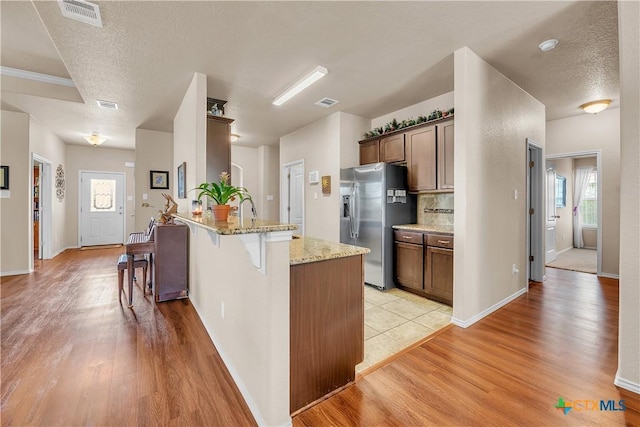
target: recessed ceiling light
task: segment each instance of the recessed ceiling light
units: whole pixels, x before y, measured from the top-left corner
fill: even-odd
[[[240,138],[239,135],[235,134],[230,134],[230,142],[235,142]]]
[[[280,95],[273,100],[273,104],[278,106],[283,104],[287,101],[318,80],[326,75],[328,71],[325,67],[317,66],[310,73],[306,75],[296,83]]]
[[[604,110],[608,107],[611,102],[611,99],[604,99],[590,102],[583,104],[579,107],[587,113],[595,114]]]
[[[119,108],[118,107],[117,103],[110,101],[100,100],[96,100],[97,103],[100,108],[109,109],[113,109],[117,110]]]
[[[556,47],[558,43],[558,39],[549,39],[539,44],[539,49],[544,52],[546,52],[552,50]]]

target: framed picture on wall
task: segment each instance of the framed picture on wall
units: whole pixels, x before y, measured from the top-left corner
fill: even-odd
[[[186,162],[184,162],[179,166],[178,167],[177,173],[178,185],[178,198],[184,199],[186,196],[185,184],[186,180]]]
[[[158,171],[150,170],[150,189],[169,189],[169,171]]]
[[[9,188],[9,166],[0,166],[0,190],[8,190]]]

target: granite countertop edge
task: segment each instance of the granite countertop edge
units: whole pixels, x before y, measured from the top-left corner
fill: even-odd
[[[454,232],[453,226],[423,225],[425,224],[402,224],[400,225],[393,225],[392,228],[395,229],[411,231],[416,231],[433,233],[449,235],[453,236]]]
[[[316,238],[305,237],[293,238],[290,244],[290,265],[297,265],[328,260],[366,254],[370,253],[370,249],[336,242],[332,242]]]
[[[178,220],[196,225],[214,232],[221,235],[234,235],[243,234],[262,233],[284,231],[292,231],[298,228],[295,224],[288,224],[271,221],[262,220],[258,219],[254,221],[250,220],[245,220],[243,226],[239,226],[235,218],[231,219],[227,222],[221,221],[215,221],[211,218],[206,216],[194,216],[190,214],[178,213],[172,216]]]

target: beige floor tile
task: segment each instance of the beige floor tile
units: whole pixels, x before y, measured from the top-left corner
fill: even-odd
[[[380,307],[376,307],[365,311],[365,325],[370,327],[380,332],[384,332],[406,322],[408,320],[396,314],[386,310]]]
[[[368,310],[375,307],[377,306],[373,304],[368,302],[365,299],[364,304],[364,310]]]
[[[453,312],[453,311],[452,307],[445,305],[438,309],[438,311],[445,313],[451,316]]]
[[[405,292],[402,299],[418,304],[426,308],[429,308],[433,310],[440,308],[445,305],[438,302],[407,292]]]
[[[364,339],[366,340],[380,334],[380,332],[366,325],[364,327]]]
[[[385,292],[385,293],[393,295],[399,297],[399,298],[403,298],[408,292],[405,291],[398,288],[393,288],[386,291]]]
[[[405,299],[400,298],[396,300],[385,304],[381,306],[383,308],[388,311],[390,311],[403,317],[409,320],[413,319],[427,313],[433,309],[429,306],[425,307],[424,305],[421,305]]]
[[[435,310],[437,311],[432,311],[412,320],[424,326],[430,327],[435,330],[439,329],[451,323],[451,315]]]
[[[402,344],[381,334],[367,340],[365,340],[365,357],[363,362],[356,366],[356,372],[359,372],[385,359],[405,348]]]
[[[398,297],[388,293],[371,288],[372,287],[365,286],[365,290],[364,297],[365,301],[377,306],[396,300]]]
[[[427,327],[411,321],[384,332],[384,335],[389,337],[400,343],[404,348],[418,341],[435,332],[433,329]]]

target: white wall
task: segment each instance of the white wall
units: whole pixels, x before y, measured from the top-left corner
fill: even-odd
[[[259,190],[259,167],[258,148],[250,147],[246,147],[231,145],[231,162],[236,164],[242,168],[242,184],[248,191],[255,203],[262,198]],[[245,218],[251,218],[251,211],[249,202],[246,202],[243,206]],[[232,172],[231,177],[231,183],[237,186],[239,177],[236,177]],[[239,202],[238,199],[230,204],[236,206]],[[258,216],[262,219],[261,212],[258,212]]]
[[[279,147],[262,145],[258,149],[258,174],[259,178],[258,185],[258,194],[259,198],[255,201],[257,206],[258,213],[258,217],[267,220],[279,221],[279,205],[280,199],[279,195],[280,171]],[[267,199],[271,197],[271,201]]]
[[[466,47],[456,51],[454,57],[455,145],[455,211],[454,222],[456,239],[454,266],[454,323],[463,326],[468,326],[502,304],[526,291],[526,182],[526,139],[530,138],[544,146],[545,140],[545,107]],[[519,273],[512,275],[513,263],[520,269]],[[514,199],[514,189],[522,196]]]
[[[565,154],[597,150],[601,150],[602,170],[598,172],[602,182],[602,274],[607,275],[617,276],[619,272],[620,218],[620,109],[610,109],[597,114],[586,114],[547,122],[546,141],[546,155]]]
[[[621,95],[620,142],[621,156],[620,171],[621,193],[620,216],[620,259],[618,366],[615,384],[640,394],[640,322],[638,318],[640,311],[640,238],[640,139],[640,69],[640,26],[640,2],[619,1],[618,6],[618,14],[620,61],[620,91]]]
[[[101,146],[94,147],[87,144],[82,146],[74,145],[67,145],[67,151],[66,190],[65,202],[67,206],[66,213],[66,237],[67,247],[74,247],[79,246],[78,238],[79,214],[79,171],[97,171],[120,172],[125,174],[125,237],[135,230],[135,208],[133,200],[128,200],[129,195],[133,198],[135,192],[134,183],[134,168],[124,166],[128,162],[135,162],[135,150],[112,149]]]
[[[29,118],[27,114],[1,110],[0,163],[5,166],[9,166],[9,190],[2,190],[3,196],[0,200],[0,274],[5,275],[28,273],[31,267],[33,232],[31,224],[31,197],[32,189],[30,180],[31,174],[31,163],[29,145]]]
[[[342,112],[340,115],[340,168],[347,168],[354,167],[359,165],[359,146],[358,141],[362,139],[364,133],[371,130],[371,120],[358,116]],[[335,191],[339,191],[338,187]],[[339,180],[339,175],[337,179]]]
[[[185,188],[189,190],[206,181],[206,96],[207,90],[206,75],[195,72],[193,77],[174,119],[173,150],[173,166],[172,170],[177,172],[177,168],[182,162],[186,162]],[[182,199],[177,199],[177,176],[173,173],[172,184],[172,194],[179,206],[179,212],[189,212],[192,198]]]
[[[339,241],[339,186],[340,156],[336,154],[340,152],[340,113],[337,112],[280,138],[280,166],[303,158],[305,165],[305,202],[304,206],[305,214],[305,235],[332,241]],[[320,176],[328,175],[332,176],[332,190],[331,195],[323,195],[320,184],[310,185],[307,178],[310,171],[318,171]]]
[[[412,118],[417,119],[418,115],[427,116],[434,110],[438,109],[443,111],[454,107],[454,92],[452,91],[404,108],[375,118],[371,120],[371,125],[370,130],[376,127],[382,127],[393,120],[394,118],[399,121]],[[361,140],[363,136],[361,134],[359,140]]]
[[[162,193],[174,194],[174,199],[178,202],[177,191],[177,167],[173,168],[173,133],[149,130],[136,128],[135,153],[135,194],[134,198],[135,208],[135,231],[142,231],[147,227],[150,217],[157,218],[165,203]],[[169,171],[169,190],[150,189],[150,170]],[[193,192],[187,195],[187,200],[193,199]],[[143,199],[143,194],[147,194],[147,200]],[[142,203],[150,205],[143,208]]]

